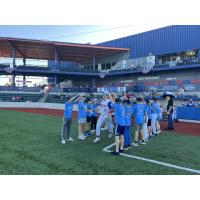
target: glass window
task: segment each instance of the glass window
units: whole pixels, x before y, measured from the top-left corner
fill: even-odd
[[[106,63],[106,69],[111,69],[111,63]]]
[[[105,70],[105,63],[103,63],[102,66],[102,70]]]

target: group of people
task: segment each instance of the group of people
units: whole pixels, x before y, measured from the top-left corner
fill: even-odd
[[[68,141],[72,141],[74,140],[71,136],[71,132],[72,112],[73,104],[77,104],[78,134],[78,140],[84,140],[92,134],[96,133],[96,136],[92,143],[98,143],[101,139],[101,132],[102,128],[107,129],[109,133],[108,136],[110,139],[114,134],[116,146],[115,151],[112,152],[112,155],[118,155],[125,150],[127,150],[133,146],[145,145],[151,137],[161,133],[159,121],[162,119],[162,111],[159,103],[158,103],[156,98],[150,99],[145,99],[141,97],[132,98],[126,94],[118,95],[107,92],[103,94],[101,98],[82,96],[77,95],[73,97],[69,96],[65,104],[65,108],[63,120],[63,125],[61,133],[61,143],[64,144]],[[168,121],[168,125],[167,130],[173,130],[173,123],[170,119],[173,112],[173,100],[169,95],[165,95],[164,98],[168,98],[169,103],[167,107]],[[134,117],[134,124],[135,128],[133,142],[131,145],[131,133],[132,117]]]
[[[200,106],[200,102],[199,102],[195,104],[193,100],[194,99],[189,99],[189,100],[186,105],[188,107],[197,107],[195,106],[199,107]]]

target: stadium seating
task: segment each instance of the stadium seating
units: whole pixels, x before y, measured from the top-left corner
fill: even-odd
[[[67,96],[62,94],[49,94],[46,99],[45,102],[46,103],[65,103],[67,99]]]
[[[0,93],[0,101],[5,102],[37,102],[43,97],[43,93],[18,93],[6,92],[4,93]]]
[[[21,92],[40,92],[41,90],[41,88],[39,87],[22,87],[8,86],[0,86],[0,91],[6,91]]]

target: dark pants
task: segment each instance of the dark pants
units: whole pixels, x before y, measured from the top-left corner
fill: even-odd
[[[69,139],[71,135],[71,120],[72,122],[71,118],[64,118],[63,120],[63,124],[61,133],[61,137],[62,141],[64,139]]]
[[[130,126],[125,126],[124,135],[124,144],[127,146],[131,144],[130,139]]]
[[[91,119],[91,130],[96,130],[97,120],[97,116],[92,116]]]
[[[168,116],[168,127],[169,129],[173,128],[173,121],[172,114],[171,112]]]

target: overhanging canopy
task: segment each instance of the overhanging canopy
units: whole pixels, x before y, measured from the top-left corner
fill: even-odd
[[[119,48],[109,47],[90,45],[70,43],[58,42],[39,40],[22,39],[14,38],[10,38],[0,37],[0,57],[13,57],[13,48],[17,49],[16,50],[16,58],[38,59],[51,60],[55,60],[55,50],[57,53],[58,59],[62,61],[70,61],[80,63],[84,63],[91,62],[94,55],[96,59],[113,55],[119,53],[125,53],[130,50],[127,48]]]

